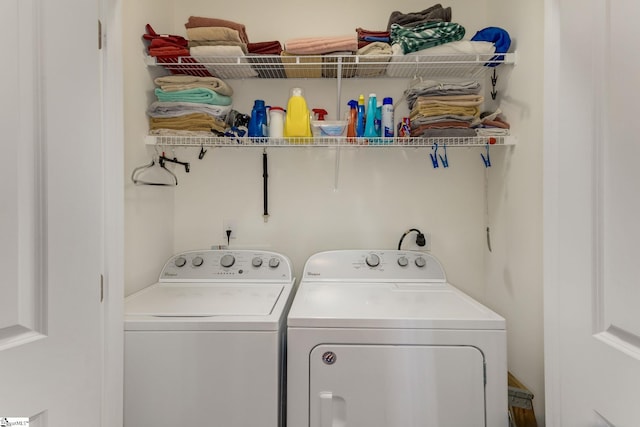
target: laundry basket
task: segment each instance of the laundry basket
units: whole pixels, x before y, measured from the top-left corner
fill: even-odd
[[[533,395],[518,379],[509,372],[508,375],[508,391],[510,427],[537,427],[537,423],[532,403]]]

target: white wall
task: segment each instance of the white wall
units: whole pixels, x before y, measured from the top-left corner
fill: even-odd
[[[512,34],[515,48],[518,53],[517,63],[509,77],[508,85],[499,95],[500,104],[518,135],[518,146],[502,161],[494,164],[490,174],[490,221],[493,252],[486,251],[486,284],[485,303],[506,317],[508,332],[508,362],[510,371],[534,393],[534,409],[540,426],[544,426],[544,384],[542,294],[542,156],[543,46],[544,12],[542,3],[523,0],[490,0],[491,19],[498,25],[502,25]]]
[[[494,147],[491,152],[493,166],[489,172],[489,218],[485,217],[485,169],[480,156],[481,148],[448,149],[450,168],[432,169],[428,149],[359,149],[269,148],[269,222],[262,220],[262,150],[249,148],[210,148],[203,160],[197,160],[198,148],[176,148],[175,156],[191,162],[191,173],[175,168],[180,184],[174,189],[127,186],[126,196],[126,288],[128,294],[155,281],[163,262],[174,252],[223,244],[223,222],[231,220],[236,226],[236,238],[230,243],[235,248],[260,247],[282,252],[291,258],[299,278],[307,256],[322,250],[345,248],[395,248],[402,233],[413,226],[432,234],[432,253],[442,261],[451,282],[506,317],[509,330],[509,367],[535,394],[536,411],[542,426],[543,405],[541,275],[541,184],[542,2],[494,0],[483,1],[459,0],[443,4],[453,8],[453,19],[467,28],[467,38],[486,26],[501,26],[509,31],[518,50],[518,63],[511,72],[501,70],[498,102],[487,101],[487,110],[499,105],[506,113],[520,144],[514,148]],[[352,34],[355,28],[385,29],[391,11],[412,12],[431,5],[412,0],[396,2],[328,0],[322,3],[238,0],[224,10],[205,0],[177,1],[131,0],[125,5],[126,151],[126,172],[147,161],[153,149],[144,146],[143,137],[146,131],[145,107],[152,99],[152,73],[143,65],[141,36],[148,21],[159,32],[185,35],[184,24],[190,15],[217,17],[244,23],[251,41],[284,40],[295,37]],[[292,87],[303,87],[309,107],[321,107],[336,115],[335,82],[330,80],[262,80],[228,81],[234,89],[234,108],[249,114],[254,99],[265,99],[269,105],[285,105]],[[398,98],[410,82],[391,79],[345,81],[342,88],[341,106],[361,93]],[[485,225],[491,224],[493,252],[487,252]],[[402,248],[415,248],[412,234]],[[336,155],[340,161],[336,179]]]

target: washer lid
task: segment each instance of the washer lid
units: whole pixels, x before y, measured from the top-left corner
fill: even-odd
[[[505,320],[500,316],[447,283],[308,283],[302,282],[296,294],[288,318],[288,327],[331,328],[397,328],[487,330],[505,330]]]
[[[266,316],[271,314],[284,287],[282,284],[231,284],[173,283],[160,283],[148,287],[132,295],[125,300],[125,316],[184,317],[253,316]]]

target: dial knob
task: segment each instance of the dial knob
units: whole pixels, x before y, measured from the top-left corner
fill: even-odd
[[[398,265],[402,267],[406,267],[408,265],[408,261],[407,257],[403,256],[402,256],[398,258]]]
[[[193,257],[192,264],[194,267],[198,267],[202,266],[203,262],[203,258],[199,256],[198,256],[194,258]]]
[[[426,260],[422,257],[420,256],[415,259],[415,263],[417,267],[421,268],[425,267],[426,263]]]
[[[255,257],[252,259],[252,263],[253,267],[259,267],[262,265],[263,261],[260,257]]]
[[[277,258],[271,258],[269,261],[269,267],[273,268],[277,268],[279,266],[280,262],[281,261]]]
[[[183,257],[179,257],[175,259],[174,263],[177,267],[181,268],[182,267],[186,264],[186,259]]]
[[[223,267],[227,268],[232,266],[235,262],[235,258],[233,255],[229,254],[225,254],[221,259],[220,263]]]
[[[380,261],[380,259],[378,255],[374,254],[369,254],[366,258],[366,264],[370,267],[375,267],[379,265]]]

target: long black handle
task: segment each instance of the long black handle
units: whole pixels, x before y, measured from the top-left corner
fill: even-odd
[[[269,215],[268,210],[268,160],[266,150],[263,154],[263,191],[264,211],[263,216],[266,222]]]

